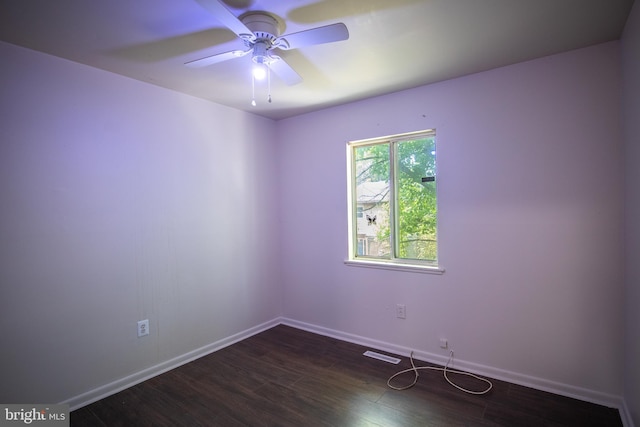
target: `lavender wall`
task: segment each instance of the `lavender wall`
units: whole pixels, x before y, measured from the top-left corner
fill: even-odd
[[[0,42],[0,121],[0,334],[2,338],[0,396],[1,402],[61,402],[121,379],[279,317],[281,304],[276,257],[275,198],[274,122],[140,82]],[[136,338],[136,321],[149,318],[151,335]]]
[[[603,402],[616,402],[622,394],[623,298],[622,258],[622,149],[620,128],[619,43],[613,42],[284,120],[277,123],[282,213],[281,225],[285,316],[308,325],[418,351],[427,356],[445,357],[437,338],[446,336],[457,358],[511,378]],[[447,270],[442,276],[345,266],[347,243],[345,144],[349,141],[430,128],[437,129],[439,172],[439,240],[441,265]],[[395,319],[395,304],[406,304],[407,320]]]
[[[640,184],[640,170],[637,166],[640,162],[640,5],[636,2],[628,19],[622,39],[623,96],[626,187],[625,210],[626,218],[625,226],[626,246],[626,309],[625,398],[630,415],[635,425],[640,425],[640,345],[640,281],[640,222],[640,195],[638,191]]]

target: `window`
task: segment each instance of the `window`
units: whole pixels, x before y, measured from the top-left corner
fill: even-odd
[[[408,267],[415,267],[425,271],[443,272],[438,266],[437,247],[436,139],[434,129],[420,132],[370,140],[350,142],[347,146],[349,186],[349,262],[363,263],[369,266],[404,269]]]

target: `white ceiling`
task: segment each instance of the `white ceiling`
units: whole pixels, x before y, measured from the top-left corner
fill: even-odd
[[[339,104],[431,83],[603,42],[619,39],[634,0],[222,0],[236,17],[250,10],[265,10],[284,21],[283,35],[337,22],[345,22],[350,34],[349,40],[286,51],[278,53],[304,78],[302,83],[289,87],[272,75],[272,104],[266,102],[266,83],[256,87],[256,107],[251,106],[250,55],[198,69],[185,67],[184,62],[242,47],[236,36],[194,0],[0,0],[0,40],[33,49],[271,118],[279,119]]]

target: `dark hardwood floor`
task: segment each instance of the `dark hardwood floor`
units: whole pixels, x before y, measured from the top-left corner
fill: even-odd
[[[418,385],[403,392],[387,388],[387,379],[397,371],[411,366],[405,356],[399,366],[366,357],[361,354],[368,348],[281,325],[75,411],[70,416],[71,426],[289,426],[403,426],[622,426],[618,410],[555,395],[492,379],[493,388],[487,395],[470,395],[457,390],[445,381],[440,371],[421,371]],[[468,388],[482,389],[485,385],[460,377],[455,380]],[[399,385],[413,381],[412,374],[397,378]]]

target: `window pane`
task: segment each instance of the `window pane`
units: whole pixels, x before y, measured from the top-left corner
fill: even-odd
[[[376,145],[360,146],[354,147],[355,169],[355,186],[356,220],[357,256],[390,258],[389,201],[390,192],[389,181],[390,166],[389,153],[389,144],[378,144]]]
[[[396,211],[397,234],[395,237],[398,258],[405,258],[436,261],[437,255],[436,228],[437,213],[435,171],[435,138],[431,136],[423,139],[401,141],[396,144],[395,174],[396,178],[396,198],[397,202]]]

